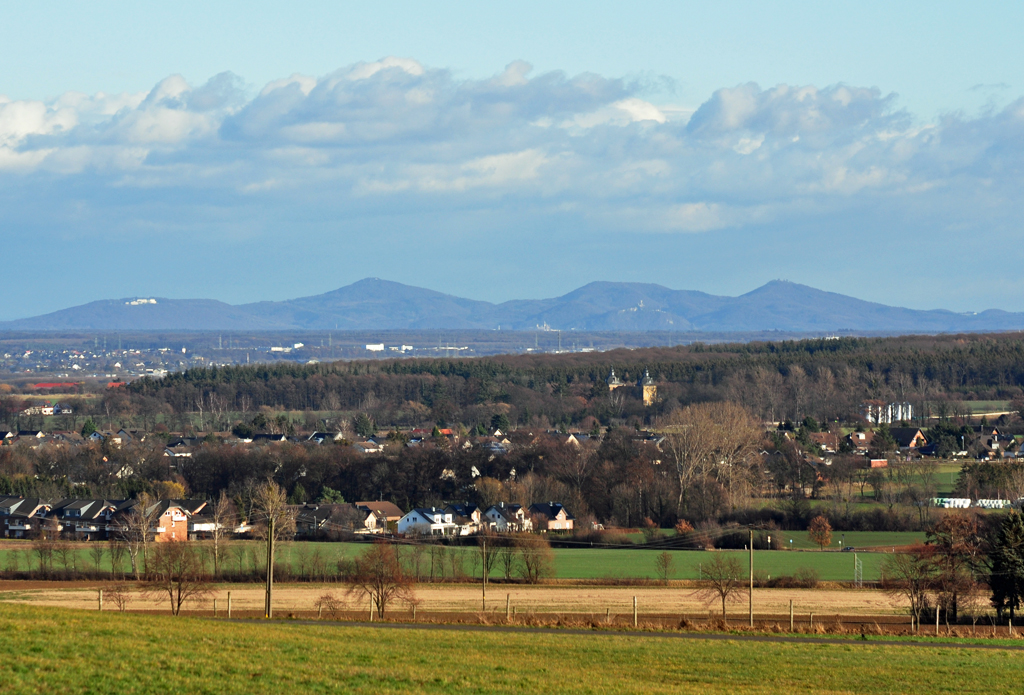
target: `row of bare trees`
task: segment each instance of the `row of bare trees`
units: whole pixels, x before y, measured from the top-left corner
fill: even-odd
[[[994,607],[1001,618],[1007,612],[1011,621],[1024,601],[1024,519],[1019,512],[1013,511],[1003,517],[1000,528],[993,541],[988,542],[979,528],[978,516],[966,513],[945,515],[928,533],[928,543],[913,547],[908,552],[889,555],[882,566],[882,585],[893,595],[905,600],[914,623],[919,626],[925,615],[933,611],[937,621],[942,618],[947,626],[966,614],[974,625],[986,606]]]
[[[689,406],[672,412],[663,424],[665,435],[663,449],[673,464],[678,481],[677,515],[687,514],[699,519],[709,519],[717,512],[716,500],[723,495],[727,507],[743,506],[760,486],[764,475],[760,445],[764,437],[763,429],[747,410],[732,402],[708,402]]]

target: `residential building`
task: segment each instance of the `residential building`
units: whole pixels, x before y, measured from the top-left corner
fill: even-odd
[[[530,515],[539,520],[538,526],[543,523],[546,531],[572,531],[574,527],[574,518],[561,503],[551,502],[541,503],[531,505],[529,509]]]
[[[179,541],[190,540],[189,527],[192,517],[207,505],[206,500],[161,500],[148,509],[154,516],[154,540],[158,542],[169,541]]]
[[[513,532],[522,532],[532,530],[532,523],[527,516],[526,511],[521,505],[502,502],[489,508],[484,513],[484,523],[488,523],[494,530],[500,533]]]
[[[401,518],[398,522],[398,533],[405,535],[441,535],[448,536],[457,534],[459,528],[454,522],[453,514],[432,506],[431,508],[415,508]]]
[[[890,432],[900,449],[906,450],[913,449],[917,449],[926,445],[927,440],[921,429],[910,427],[895,427],[890,429]]]

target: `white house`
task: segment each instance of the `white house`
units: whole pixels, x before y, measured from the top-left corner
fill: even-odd
[[[452,513],[442,509],[432,507],[430,508],[415,508],[403,516],[398,522],[397,530],[399,534],[410,535],[416,534],[425,535],[454,535],[458,533],[459,527],[454,521]]]
[[[357,442],[352,445],[353,449],[360,453],[365,455],[379,453],[383,451],[383,447],[372,439],[361,442]]]
[[[477,505],[465,504],[451,504],[445,508],[445,512],[453,514],[453,521],[458,528],[458,535],[464,536],[473,534],[480,530],[483,526],[483,516],[482,511]]]
[[[496,532],[519,532],[532,530],[532,522],[527,518],[525,509],[521,505],[501,503],[489,507],[484,514],[485,519],[492,524]]]

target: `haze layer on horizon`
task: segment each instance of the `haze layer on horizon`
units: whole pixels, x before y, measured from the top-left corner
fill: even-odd
[[[179,4],[174,10],[100,2],[88,7],[8,7],[0,41],[0,233],[6,257],[0,285],[0,320],[29,316],[97,299],[134,296],[209,297],[236,304],[317,294],[371,275],[487,301],[556,296],[593,280],[636,281],[735,296],[777,277],[889,305],[922,308],[1024,310],[1020,239],[1024,141],[1023,57],[1014,34],[1024,15],[1018,5],[864,4],[843,8],[797,3],[761,7],[652,3],[639,10],[593,3],[517,4],[514,9],[453,3],[436,10],[405,2],[369,9],[310,2],[287,12],[270,3]]]

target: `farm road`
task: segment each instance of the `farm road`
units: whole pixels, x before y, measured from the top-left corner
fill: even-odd
[[[362,622],[345,622],[306,620],[275,620],[265,621],[261,619],[259,623],[272,622],[291,625],[311,625],[343,627],[358,627],[378,629],[475,632],[510,633],[587,636],[628,637],[667,639],[811,644],[830,645],[851,645],[965,649],[1019,651],[1024,651],[1024,646],[993,644],[871,639],[867,640],[784,636],[780,635],[759,635],[700,633],[682,633],[554,628],[489,625],[429,624]],[[233,619],[232,622],[254,622],[250,619]]]

